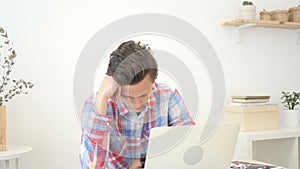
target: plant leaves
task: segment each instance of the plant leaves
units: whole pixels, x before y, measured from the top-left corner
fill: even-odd
[[[11,80],[10,75],[12,71],[12,69],[15,64],[15,60],[17,57],[17,53],[13,46],[13,44],[8,37],[8,33],[1,26],[0,28],[0,55],[1,67],[3,70],[2,81],[2,85],[0,82],[0,94],[4,94],[0,97],[0,105],[4,105],[4,102],[9,102],[15,95],[24,94],[28,94],[28,90],[27,92],[28,87],[31,88],[34,86],[32,82],[26,82],[26,81],[22,79],[18,80],[12,79],[14,80]],[[10,83],[14,83],[11,86]],[[10,89],[6,89],[10,87],[12,87]]]

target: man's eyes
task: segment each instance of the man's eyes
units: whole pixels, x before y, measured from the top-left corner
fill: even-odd
[[[120,95],[125,98],[131,98],[128,96]]]
[[[144,95],[137,97],[133,97],[129,96],[121,95],[122,97],[131,99],[138,98],[142,98],[147,96],[148,95]]]

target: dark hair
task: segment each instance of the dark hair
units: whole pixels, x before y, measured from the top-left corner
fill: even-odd
[[[128,41],[121,44],[116,50],[111,53],[108,68],[106,74],[113,77],[114,80],[121,85],[132,85],[137,83],[143,80],[146,75],[149,74],[153,82],[154,82],[157,77],[158,72],[157,65],[155,58],[151,55],[151,49],[146,45],[141,45],[140,42],[137,43],[133,41]]]

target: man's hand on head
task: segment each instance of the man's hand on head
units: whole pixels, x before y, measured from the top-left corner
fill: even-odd
[[[112,77],[112,76],[105,75],[105,76],[102,81],[101,85],[98,92],[97,92],[95,105],[94,106],[94,111],[97,113],[102,115],[106,115],[106,112],[107,100],[112,97],[119,87],[119,85]]]
[[[101,85],[98,92],[99,96],[106,97],[104,98],[109,98],[113,96],[113,95],[116,91],[118,89],[119,85],[112,77],[112,76],[105,75],[105,76],[102,81]]]

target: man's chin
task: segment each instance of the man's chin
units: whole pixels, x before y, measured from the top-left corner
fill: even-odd
[[[130,112],[139,113],[143,110],[141,109],[130,109]]]

